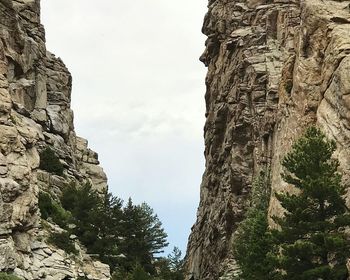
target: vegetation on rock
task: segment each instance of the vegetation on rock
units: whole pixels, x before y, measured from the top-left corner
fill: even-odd
[[[345,233],[345,229],[350,223],[350,215],[344,197],[346,189],[342,182],[342,177],[337,170],[339,165],[338,161],[332,157],[336,147],[335,141],[329,141],[320,130],[311,126],[302,137],[296,141],[291,150],[282,161],[285,171],[282,175],[284,180],[296,188],[295,192],[279,193],[275,194],[285,211],[284,215],[280,217],[272,217],[278,227],[268,230],[267,215],[267,205],[263,196],[262,203],[248,209],[246,219],[240,226],[235,243],[235,249],[236,257],[242,271],[240,279],[251,280],[259,279],[288,280],[342,280],[347,279],[348,275],[346,264],[350,254],[350,242]],[[253,191],[262,188],[254,186]]]
[[[47,148],[43,150],[40,154],[40,163],[39,168],[48,172],[51,173],[61,176],[63,175],[64,167],[55,153],[51,148],[47,147]]]
[[[78,252],[74,245],[74,244],[73,240],[71,240],[69,232],[63,231],[65,232],[57,233],[51,233],[48,239],[48,242],[54,245],[63,250],[67,253],[77,254]]]
[[[337,171],[339,162],[331,156],[336,148],[335,142],[328,140],[320,130],[314,127],[310,127],[303,136],[293,145],[292,150],[284,159],[282,164],[286,171],[282,176],[287,183],[294,185],[298,192],[297,194],[289,193],[277,193],[276,197],[286,211],[283,217],[273,217],[279,228],[272,231],[273,249],[271,256],[271,262],[277,272],[273,279],[291,279],[310,280],[314,279],[341,280],[346,279],[348,275],[346,264],[347,260],[350,256],[350,242],[345,235],[344,228],[350,224],[350,216],[344,197],[345,187],[342,183],[342,177]]]
[[[72,218],[71,214],[67,211],[57,202],[51,198],[50,194],[44,192],[40,192],[38,201],[39,207],[41,213],[41,217],[46,220],[46,219],[51,218],[53,222],[60,226],[62,228],[66,228],[67,225]]]
[[[234,247],[235,258],[240,268],[240,272],[236,279],[256,280],[267,279],[271,269],[271,267],[267,255],[270,249],[270,240],[268,230],[268,224],[267,213],[270,196],[269,171],[262,171],[253,183],[250,200],[250,204],[246,212],[244,220],[239,225],[234,241],[235,246]]]
[[[14,275],[2,272],[0,272],[0,280],[20,280],[20,278],[19,278]]]
[[[77,236],[79,241],[87,248],[87,252],[96,257],[101,261],[108,264],[114,272],[114,279],[152,279],[179,280],[183,279],[181,252],[177,249],[167,258],[156,257],[168,244],[166,240],[167,236],[159,219],[152,209],[145,203],[135,206],[130,198],[124,207],[123,201],[109,193],[99,194],[88,183],[80,187],[70,185],[64,188],[59,202],[52,201],[50,194],[40,193],[39,200],[39,206],[44,220],[49,218],[66,230],[63,234],[51,234],[49,241],[65,251],[74,253],[75,248],[69,237],[72,233]],[[63,248],[66,243],[68,248]]]

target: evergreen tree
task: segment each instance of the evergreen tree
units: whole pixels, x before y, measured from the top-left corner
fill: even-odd
[[[127,279],[128,280],[151,280],[152,278],[144,269],[141,265],[137,263],[134,268],[131,274]]]
[[[155,265],[157,272],[157,280],[173,280],[173,275],[175,274],[171,271],[169,259],[164,257],[157,258]]]
[[[184,278],[184,271],[183,269],[184,261],[182,257],[182,253],[180,249],[178,247],[174,247],[172,253],[168,255],[169,269],[170,267],[171,274],[169,279],[174,280],[183,280]]]
[[[348,274],[346,266],[347,259],[350,255],[350,245],[344,234],[344,228],[350,224],[349,212],[344,199],[345,189],[341,182],[341,176],[337,171],[339,164],[336,159],[331,159],[336,147],[335,142],[328,140],[320,130],[314,127],[310,127],[303,136],[292,146],[292,150],[284,159],[282,164],[286,171],[282,176],[286,182],[295,186],[297,193],[277,193],[276,197],[286,211],[283,217],[272,217],[280,228],[272,231],[274,246],[271,255],[271,260],[275,268],[276,275],[269,279],[301,280],[342,280],[347,279]]]
[[[131,198],[123,209],[123,201],[106,192],[103,194],[99,194],[92,189],[91,185],[86,184],[81,187],[77,187],[73,185],[68,186],[63,190],[61,198],[61,203],[65,210],[71,212],[71,219],[75,226],[69,229],[70,233],[74,233],[85,246],[89,254],[95,254],[102,261],[108,264],[114,272],[114,279],[129,279],[126,277],[135,277],[130,279],[139,279],[143,274],[150,278],[149,274],[155,275],[157,274],[154,263],[156,259],[155,255],[161,253],[163,248],[168,245],[166,240],[167,236],[157,216],[149,206],[145,203],[138,205],[133,205]],[[139,265],[146,274],[140,272]],[[42,203],[46,207],[41,207],[45,210],[47,209],[46,204]]]
[[[250,200],[250,205],[246,211],[245,218],[239,225],[234,241],[234,248],[235,258],[240,268],[240,272],[237,279],[246,280],[255,280],[268,279],[269,273],[272,269],[268,257],[268,253],[270,250],[270,240],[268,230],[267,209],[268,209],[270,194],[269,172],[261,172],[253,183]]]
[[[102,195],[97,194],[92,188],[90,184],[86,184],[79,188],[73,185],[66,187],[63,191],[61,201],[64,208],[72,213],[73,221],[76,226],[72,231],[86,247],[89,254],[98,254],[100,260],[110,265],[112,270],[117,266],[119,251],[118,247],[119,243],[119,235],[121,232],[122,206],[122,200],[107,192]]]
[[[100,256],[99,259],[103,262],[108,263],[113,271],[118,264],[119,246],[120,242],[119,238],[121,233],[122,207],[123,201],[116,197],[106,191],[100,199],[100,202],[95,210],[95,214],[96,218],[94,221],[94,227],[98,229],[98,234],[97,238],[90,248],[91,252]]]
[[[137,206],[139,214],[140,214],[141,226],[148,248],[150,254],[153,256],[156,254],[162,253],[164,252],[163,248],[168,246],[167,235],[163,229],[162,224],[157,215],[149,205],[145,203],[140,204],[142,205]]]
[[[79,188],[74,185],[67,186],[62,193],[61,201],[62,205],[66,210],[70,211],[74,219],[74,223],[76,226],[74,230],[74,234],[76,234],[81,242],[87,247],[89,253],[91,253],[91,248],[98,239],[99,231],[98,227],[94,225],[100,221],[100,213],[99,208],[101,204],[101,200],[97,193],[92,188],[90,184],[86,184]]]
[[[137,263],[141,264],[146,271],[150,273],[155,274],[154,266],[152,262],[155,254],[162,252],[162,249],[168,245],[167,240],[166,242],[167,235],[162,227],[162,224],[155,213],[154,215],[153,209],[149,207],[146,203],[139,205],[133,205],[132,201],[130,198],[123,211],[123,220],[122,233],[123,239],[120,245],[120,251],[127,257],[124,261],[124,266],[129,270]]]

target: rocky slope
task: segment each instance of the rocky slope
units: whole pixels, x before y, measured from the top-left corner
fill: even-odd
[[[80,253],[74,260],[64,252],[45,242],[45,229],[42,224],[38,207],[38,191],[46,191],[54,195],[59,194],[62,187],[72,181],[79,183],[90,181],[95,189],[102,191],[108,186],[106,176],[99,164],[97,154],[88,148],[86,140],[76,136],[73,124],[73,113],[70,107],[71,89],[71,76],[61,59],[57,58],[46,50],[44,29],[40,22],[40,0],[0,0],[0,271],[14,272],[24,279],[75,279],[79,276],[87,275],[89,279],[110,279],[109,267],[93,260],[80,249]],[[40,152],[48,146],[54,151],[64,166],[64,176],[54,175],[39,169]]]
[[[336,154],[341,164],[340,168],[344,175],[344,181],[349,182],[350,149],[350,1],[307,0],[303,1],[245,0],[209,0],[209,10],[204,21],[203,32],[207,35],[206,50],[200,58],[209,69],[206,79],[207,91],[205,97],[207,109],[205,131],[205,146],[206,168],[201,187],[201,198],[197,216],[197,221],[193,227],[188,246],[186,261],[187,279],[202,280],[224,279],[234,271],[235,265],[232,253],[232,238],[243,213],[253,178],[259,170],[266,168],[271,169],[272,192],[291,189],[281,180],[281,160],[295,140],[309,124],[316,124],[331,138],[337,141],[338,149]],[[281,214],[281,207],[272,195],[269,211],[271,215]]]

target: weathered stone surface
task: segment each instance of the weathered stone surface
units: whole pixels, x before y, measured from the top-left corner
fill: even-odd
[[[85,254],[84,247],[76,243],[79,253],[75,259],[46,242],[48,231],[42,224],[38,207],[38,197],[39,191],[51,192],[53,196],[58,196],[64,186],[74,180],[78,186],[91,181],[93,188],[103,192],[107,186],[107,178],[99,164],[97,154],[88,148],[87,143],[75,135],[73,121],[73,113],[70,108],[71,90],[71,75],[62,61],[46,50],[44,29],[40,22],[40,0],[0,0],[0,270],[12,271],[24,279],[65,279],[69,277],[73,279],[79,276],[90,275],[92,279],[110,279],[109,266],[95,262]],[[39,169],[40,161],[40,152],[48,146],[55,152],[64,167],[64,176],[58,176]],[[46,224],[51,231],[63,231],[57,225]]]
[[[16,258],[16,252],[15,252],[13,240],[11,238],[3,239],[0,238],[0,250],[1,254],[0,263],[0,270],[2,270],[15,269],[17,265]]]
[[[281,178],[281,160],[290,148],[292,143],[304,130],[309,124],[316,124],[331,138],[337,141],[338,149],[335,156],[340,160],[340,169],[344,174],[345,183],[350,181],[350,131],[350,97],[349,71],[350,67],[350,24],[349,1],[310,0],[302,1],[289,1],[241,0],[237,1],[217,0],[209,0],[209,13],[205,16],[203,30],[208,37],[205,51],[200,58],[208,68],[206,81],[207,91],[205,95],[206,106],[205,145],[206,168],[201,187],[201,199],[197,214],[197,223],[193,226],[188,246],[186,261],[187,279],[202,280],[225,279],[235,268],[232,252],[232,238],[244,211],[252,180],[259,170],[266,168],[271,169],[272,192],[293,190]],[[272,195],[269,210],[269,215],[280,215],[283,209]]]
[[[82,169],[87,173],[85,173],[90,179],[91,177],[91,182],[94,187],[95,185],[96,190],[102,193],[107,187],[107,178],[101,167],[95,164],[87,163],[83,163]]]

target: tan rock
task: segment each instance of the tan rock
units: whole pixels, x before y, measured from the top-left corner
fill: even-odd
[[[3,202],[12,202],[21,192],[21,188],[19,184],[15,181],[13,179],[7,178],[0,178],[0,187],[1,197]]]
[[[72,181],[78,185],[90,180],[98,190],[105,190],[107,178],[99,164],[97,154],[88,148],[87,141],[75,135],[73,123],[73,113],[70,108],[71,76],[61,59],[46,51],[44,30],[40,22],[40,0],[2,0],[0,6],[0,271],[12,271],[20,277],[27,280],[42,279],[62,279],[66,277],[74,279],[79,275],[91,275],[92,279],[111,279],[108,266],[95,262],[90,258],[86,258],[85,249],[74,240],[79,253],[74,259],[63,251],[45,243],[48,233],[42,222],[38,208],[38,191],[52,192],[53,197],[59,196],[63,187]],[[38,169],[40,164],[40,152],[47,147],[51,148],[64,166],[64,176],[60,176]],[[51,231],[62,232],[61,227],[45,222]]]
[[[11,269],[15,269],[17,265],[16,259],[17,259],[16,253],[14,249],[14,244],[12,238],[8,238],[6,239],[0,239],[0,255],[2,256],[0,259],[0,270]]]
[[[46,76],[39,74],[38,75],[36,79],[36,88],[35,105],[35,109],[46,109],[47,105],[47,92],[46,85],[47,79],[46,81]]]
[[[235,262],[232,250],[232,237],[237,227],[237,223],[242,219],[253,178],[262,169],[271,168],[272,193],[283,191],[295,192],[294,188],[282,181],[281,174],[282,170],[281,161],[297,137],[311,124],[317,124],[329,137],[337,142],[337,151],[335,155],[340,160],[340,170],[344,175],[344,182],[350,183],[350,84],[349,80],[350,60],[350,25],[349,2],[310,0],[300,2],[286,1],[269,3],[257,0],[238,1],[209,1],[209,10],[204,22],[203,31],[208,37],[206,49],[200,59],[209,67],[206,81],[207,91],[205,95],[206,106],[205,145],[206,168],[201,186],[201,198],[196,221],[189,239],[186,261],[187,279],[198,280],[212,280],[224,275],[231,275],[234,270],[229,264]],[[268,215],[283,215],[283,209],[272,194]],[[350,191],[347,199],[350,204]]]
[[[5,88],[0,88],[0,112],[2,113],[6,113],[10,112],[12,106],[11,102],[11,98],[9,93],[8,90],[4,89]]]
[[[82,165],[82,169],[85,174],[91,179],[92,185],[96,190],[102,193],[107,189],[107,177],[105,173],[101,167],[97,165],[88,163],[83,163]]]

